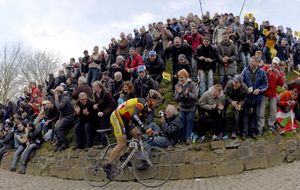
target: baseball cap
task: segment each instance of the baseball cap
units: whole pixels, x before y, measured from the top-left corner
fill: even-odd
[[[149,56],[155,56],[156,54],[156,52],[152,50],[153,51],[149,51],[148,55],[149,53]]]
[[[145,65],[140,65],[139,67],[138,65],[137,72],[142,72],[146,70],[146,69]]]
[[[281,60],[277,57],[274,57],[272,61],[272,63],[274,63],[278,65],[279,65],[280,61]]]

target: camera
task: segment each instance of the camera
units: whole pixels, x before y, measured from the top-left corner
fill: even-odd
[[[164,117],[164,111],[162,110],[161,109],[158,113],[159,118],[160,117]]]

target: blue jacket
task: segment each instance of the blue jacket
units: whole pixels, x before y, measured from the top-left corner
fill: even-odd
[[[255,84],[252,84],[252,82],[250,78],[250,72],[252,72],[249,66],[246,68],[245,68],[241,74],[243,78],[243,82],[247,85],[248,88],[253,87],[253,92],[255,89],[259,89],[260,91],[261,92],[257,95],[254,95],[251,93],[246,96],[246,104],[257,104],[261,103],[263,93],[268,87],[267,75],[266,74],[262,69],[258,68],[255,73],[255,77],[256,79]]]

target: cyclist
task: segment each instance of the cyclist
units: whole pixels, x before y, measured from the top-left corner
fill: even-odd
[[[108,179],[112,179],[113,175],[112,167],[114,167],[113,162],[118,156],[126,147],[127,135],[129,135],[134,138],[138,138],[138,136],[141,132],[145,132],[149,135],[152,135],[153,131],[151,128],[147,129],[140,118],[146,118],[148,112],[154,109],[161,103],[163,98],[161,94],[155,90],[151,89],[148,93],[147,98],[136,98],[130,99],[123,103],[119,105],[111,115],[110,120],[114,133],[115,137],[117,141],[117,145],[112,149],[108,163],[103,167],[105,173]]]

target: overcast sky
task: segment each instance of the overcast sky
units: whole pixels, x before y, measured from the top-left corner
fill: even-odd
[[[54,50],[62,55],[63,61],[67,61],[71,57],[77,58],[82,55],[84,49],[91,51],[94,45],[98,45],[101,47],[108,44],[112,36],[119,38],[119,33],[123,31],[126,33],[132,32],[133,28],[137,28],[152,22],[163,21],[170,17],[178,17],[182,15],[186,16],[190,12],[201,15],[200,8],[198,0],[83,0],[21,0],[0,0],[0,16],[2,19],[2,25],[0,35],[0,39],[1,43],[7,42],[22,41],[24,45],[29,46],[35,49],[41,49]],[[292,27],[293,30],[300,31],[299,13],[300,0],[247,0],[242,15],[248,12],[252,12],[259,22],[263,20],[270,20],[271,24]],[[243,0],[202,0],[203,12],[210,11],[212,16],[216,12],[220,13],[231,12],[238,16]]]

